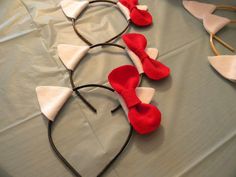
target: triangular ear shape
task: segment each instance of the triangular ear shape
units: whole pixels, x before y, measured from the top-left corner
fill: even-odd
[[[133,52],[127,48],[126,50],[132,61],[136,67],[139,73],[140,74],[144,73],[142,64],[138,56]],[[148,48],[145,50],[147,54],[148,54],[150,58],[155,59],[157,58],[159,53],[158,50],[159,49],[153,48]]]
[[[204,19],[202,18],[206,15],[204,14],[211,14],[215,11],[216,7],[215,5],[206,3],[203,3],[195,1],[190,1],[184,0],[183,3],[183,5],[185,8],[187,10],[194,16],[199,19]]]
[[[58,54],[59,57],[66,67],[68,69],[73,71],[80,61],[87,53],[89,49],[89,47],[87,46],[77,46],[65,44],[59,44],[57,48]]]
[[[220,56],[216,56],[208,57],[208,59],[212,67],[224,77],[227,79],[231,80],[232,82],[236,82],[236,55],[222,55]]]
[[[36,92],[37,96],[41,111],[49,120],[54,121],[55,118],[57,114],[68,99],[72,94],[72,89],[64,87],[50,86],[40,86],[36,88]]]
[[[203,24],[208,33],[216,34],[219,31],[225,26],[230,23],[230,19],[223,17],[218,16],[216,15],[208,14],[204,16],[203,20]]]
[[[137,96],[141,101],[143,103],[149,104],[153,98],[153,97],[155,93],[155,89],[148,87],[137,87],[136,90],[136,94]],[[125,103],[125,102],[122,97],[118,94],[117,93],[117,97],[123,109],[126,114],[127,116],[128,114],[128,109]]]
[[[88,6],[89,2],[90,1],[85,0],[81,1],[71,0],[62,0],[60,4],[63,11],[67,17],[75,19],[79,16],[84,9]]]

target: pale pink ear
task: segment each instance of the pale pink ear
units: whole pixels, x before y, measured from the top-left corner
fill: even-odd
[[[72,94],[72,89],[66,87],[48,86],[40,86],[36,88],[36,92],[37,96],[41,111],[49,120],[53,121],[60,110],[65,103]]]
[[[66,67],[66,68],[70,70],[74,70],[74,69],[78,64],[82,58],[86,55],[89,49],[89,47],[87,46],[77,46],[65,44],[59,44],[57,48],[58,54],[59,57]]]
[[[184,0],[183,3],[184,6],[186,10],[187,10],[194,16],[199,19],[203,19],[204,15],[206,14],[210,14],[214,12],[216,8],[216,6],[212,4],[198,2],[196,1],[188,1]]]
[[[153,98],[155,93],[155,89],[148,87],[137,87],[136,90],[136,94],[137,96],[141,101],[143,103],[149,104]],[[117,97],[123,109],[127,116],[128,114],[128,109],[126,104],[125,103],[125,102],[122,97],[118,94],[117,93]]]
[[[88,6],[89,2],[90,1],[85,0],[81,1],[71,0],[62,0],[60,4],[63,11],[67,17],[75,19],[79,16],[84,9]]]
[[[236,55],[220,55],[218,56],[214,56],[208,57],[208,59],[212,67],[224,77],[227,79],[231,80],[232,82],[236,82]]]
[[[219,31],[225,26],[231,22],[230,19],[211,14],[208,14],[204,16],[203,20],[203,24],[208,33],[216,34]]]
[[[139,73],[140,74],[144,73],[142,64],[138,56],[133,52],[127,48],[126,50],[132,61],[136,67]],[[158,49],[154,48],[148,48],[145,50],[147,54],[148,54],[150,58],[155,60],[158,56],[159,52],[158,53]]]

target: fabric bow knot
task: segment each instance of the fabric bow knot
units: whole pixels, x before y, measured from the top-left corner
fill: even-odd
[[[145,6],[138,6],[138,0],[119,0],[119,3],[126,7],[129,12],[129,16],[133,23],[138,26],[148,26],[152,24],[152,17],[150,13],[148,12],[146,8],[142,8]],[[122,11],[122,8],[121,9]]]
[[[125,104],[126,108],[124,108],[124,104],[120,101],[122,106],[126,112],[128,117],[129,121],[136,131],[141,134],[146,134],[152,132],[158,128],[160,124],[161,120],[161,112],[154,106],[147,103],[151,101],[152,94],[154,93],[153,89],[149,88],[144,89],[147,93],[142,93],[138,95],[137,87],[139,83],[139,74],[137,70],[134,66],[129,65],[125,65],[115,69],[109,74],[108,79],[110,84],[113,88],[118,94]],[[143,98],[147,100],[143,102],[139,99],[143,97]],[[142,96],[142,94],[146,94]]]
[[[141,62],[142,63],[143,71],[149,78],[155,80],[159,80],[168,77],[170,73],[170,69],[166,66],[160,62],[153,59],[149,56],[145,50],[147,46],[147,41],[144,35],[135,33],[129,33],[131,34],[126,34],[122,36],[122,38],[128,48],[136,55],[137,55]]]

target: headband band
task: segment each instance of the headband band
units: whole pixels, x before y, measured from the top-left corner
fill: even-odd
[[[104,43],[108,43],[119,37],[121,35],[129,28],[131,22],[136,25],[139,26],[148,26],[152,24],[152,18],[151,14],[146,10],[148,10],[147,6],[143,5],[138,5],[138,1],[136,0],[120,0],[116,2],[109,0],[95,0],[91,1],[85,0],[81,1],[71,0],[64,0],[60,3],[63,11],[66,16],[72,20],[72,25],[75,32],[84,42],[90,46],[94,45],[87,39],[77,30],[76,25],[76,21],[81,13],[90,5],[88,4],[101,3],[107,3],[112,4],[117,6],[117,7],[120,11],[125,17],[127,21],[127,25],[121,32],[110,39],[105,41]]]

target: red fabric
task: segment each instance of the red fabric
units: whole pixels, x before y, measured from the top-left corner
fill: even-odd
[[[144,35],[135,33],[132,33],[128,34],[124,34],[122,37],[123,40],[126,44],[128,48],[136,54],[139,58],[141,60],[144,72],[149,78],[155,80],[159,80],[168,77],[170,73],[170,69],[166,66],[157,60],[151,59],[145,51],[147,45],[147,41]]]
[[[158,128],[160,124],[161,120],[161,114],[159,110],[154,106],[150,104],[145,104],[141,102],[137,96],[135,90],[139,83],[139,74],[137,70],[134,66],[129,65],[125,65],[115,69],[109,74],[108,79],[110,84],[117,93],[121,95],[127,105],[127,106],[129,110],[128,114],[128,118],[131,124],[138,133],[142,134],[146,134],[152,132]]]
[[[130,17],[133,23],[138,26],[148,26],[152,24],[152,18],[151,14],[147,11],[143,10],[140,10],[135,6],[138,5],[138,0],[119,0],[120,3],[129,9],[130,13]]]

